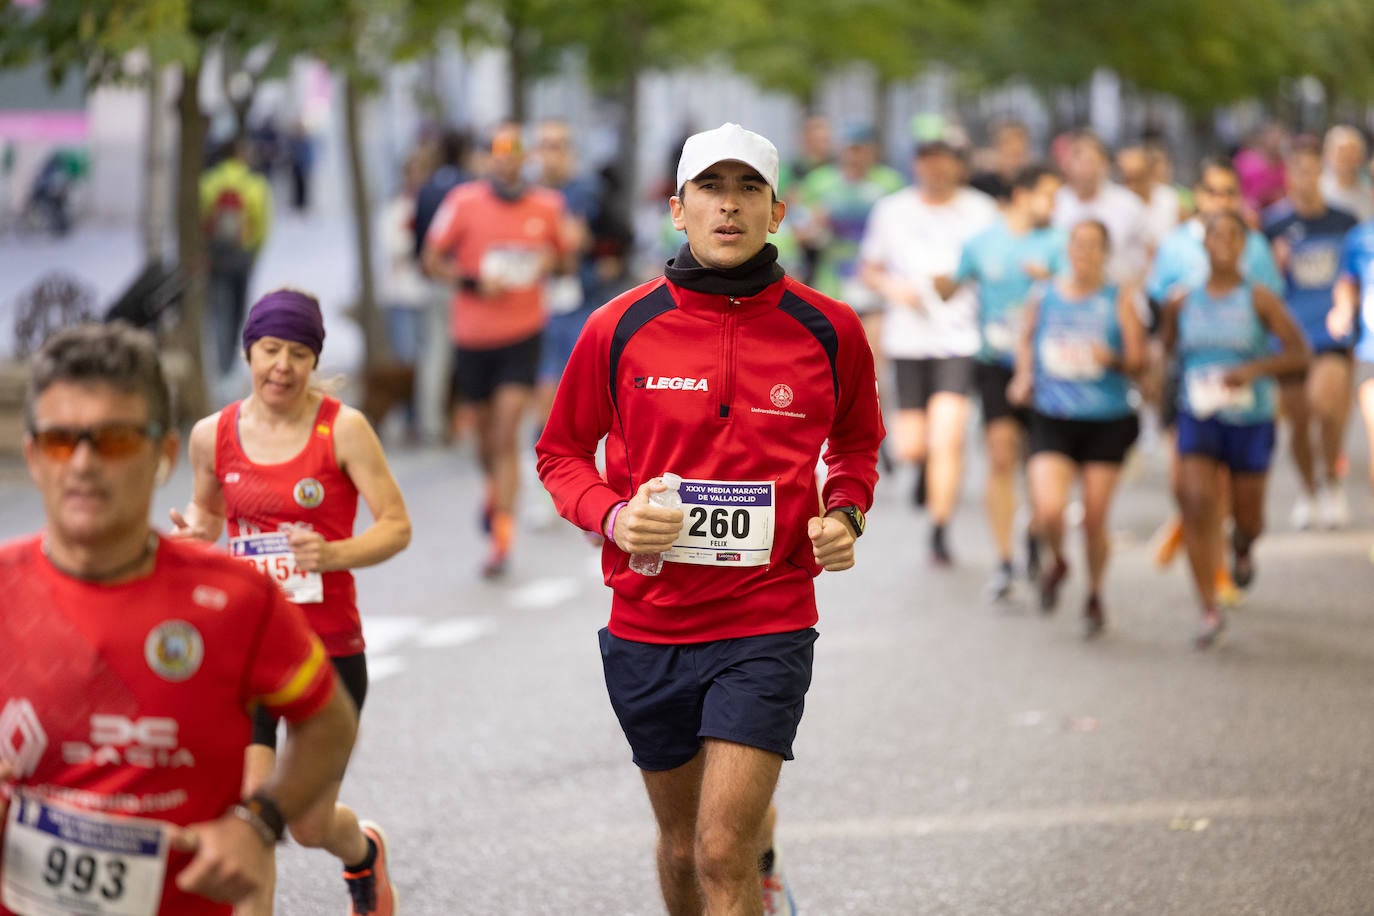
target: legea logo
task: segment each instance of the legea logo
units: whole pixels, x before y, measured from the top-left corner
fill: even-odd
[[[9,699],[0,713],[0,761],[10,765],[16,771],[18,778],[26,778],[34,773],[47,747],[48,739],[29,700],[22,698]]]
[[[709,391],[708,380],[704,378],[699,379],[688,377],[664,377],[649,376],[645,377],[635,377],[633,386],[637,389],[659,389],[697,391]]]

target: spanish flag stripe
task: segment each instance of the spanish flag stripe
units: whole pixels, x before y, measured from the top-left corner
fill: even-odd
[[[325,649],[319,641],[315,641],[309,657],[300,666],[285,685],[277,691],[262,698],[262,703],[268,707],[283,707],[299,699],[312,684],[326,658]]]

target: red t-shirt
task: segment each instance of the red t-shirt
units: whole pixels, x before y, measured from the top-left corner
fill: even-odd
[[[310,631],[302,614],[262,577],[205,544],[159,539],[154,572],[140,579],[110,586],[86,582],[61,574],[42,553],[40,536],[32,536],[0,548],[0,758],[18,766],[17,786],[26,800],[11,799],[16,818],[50,804],[116,818],[129,829],[137,829],[138,819],[183,825],[219,818],[240,797],[244,749],[251,735],[250,707],[257,701],[292,722],[315,715],[331,697],[336,680],[321,643]],[[106,899],[136,889],[129,886],[140,873],[129,862],[116,866],[100,856],[89,880],[76,871],[69,846],[60,883],[70,900],[103,893]],[[191,856],[173,851],[168,860],[160,912],[191,915],[231,913],[231,907],[178,891],[173,880]],[[38,867],[53,876],[51,854],[40,853]]]
[[[539,265],[550,252],[562,252],[563,242],[558,228],[564,212],[563,195],[549,189],[530,186],[517,201],[507,201],[496,194],[487,181],[476,181],[457,186],[445,197],[428,231],[427,244],[452,257],[462,277],[476,279],[488,274],[499,276],[508,287],[497,296],[487,297],[460,289],[454,294],[451,309],[451,339],[459,346],[470,349],[494,349],[517,343],[541,332],[547,320],[543,283],[545,276]]]
[[[365,648],[352,573],[346,570],[317,574],[320,581],[296,567],[279,534],[301,525],[317,531],[329,542],[352,537],[359,495],[351,479],[339,467],[334,454],[334,428],[341,403],[336,398],[323,397],[307,446],[291,460],[274,464],[254,463],[243,451],[238,434],[238,419],[242,402],[231,403],[220,412],[217,429],[214,471],[224,494],[232,555],[255,561],[259,568],[278,581],[300,607],[332,657],[360,654]]]

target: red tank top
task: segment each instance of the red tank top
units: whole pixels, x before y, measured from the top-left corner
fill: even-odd
[[[293,458],[281,463],[264,464],[251,461],[244,453],[237,430],[242,401],[230,404],[219,413],[214,468],[225,499],[231,554],[252,562],[280,584],[291,600],[299,605],[332,657],[360,654],[365,648],[352,573],[345,570],[310,575],[295,565],[285,541],[285,533],[298,526],[309,527],[330,542],[352,537],[359,493],[351,480],[336,464],[333,429],[341,404],[336,398],[323,397],[306,447]]]

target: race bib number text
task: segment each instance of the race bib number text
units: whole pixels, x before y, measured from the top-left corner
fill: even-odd
[[[663,554],[664,560],[699,565],[732,566],[766,566],[770,561],[775,522],[774,482],[737,482],[694,480],[683,480],[680,490],[683,503],[684,525],[673,548]]]
[[[1040,357],[1043,370],[1050,376],[1070,380],[1094,380],[1102,377],[1105,370],[1098,360],[1091,340],[1064,337],[1060,338],[1046,338],[1041,342]]]
[[[158,911],[167,864],[166,834],[161,823],[117,817],[75,809],[16,793],[8,813],[3,854],[3,882],[0,898],[7,909],[32,916],[67,916],[73,912],[99,916],[154,916]]]
[[[305,571],[297,565],[284,532],[267,533],[230,538],[231,555],[252,564],[278,584],[293,603],[302,604],[323,602],[322,576],[318,573]]]

